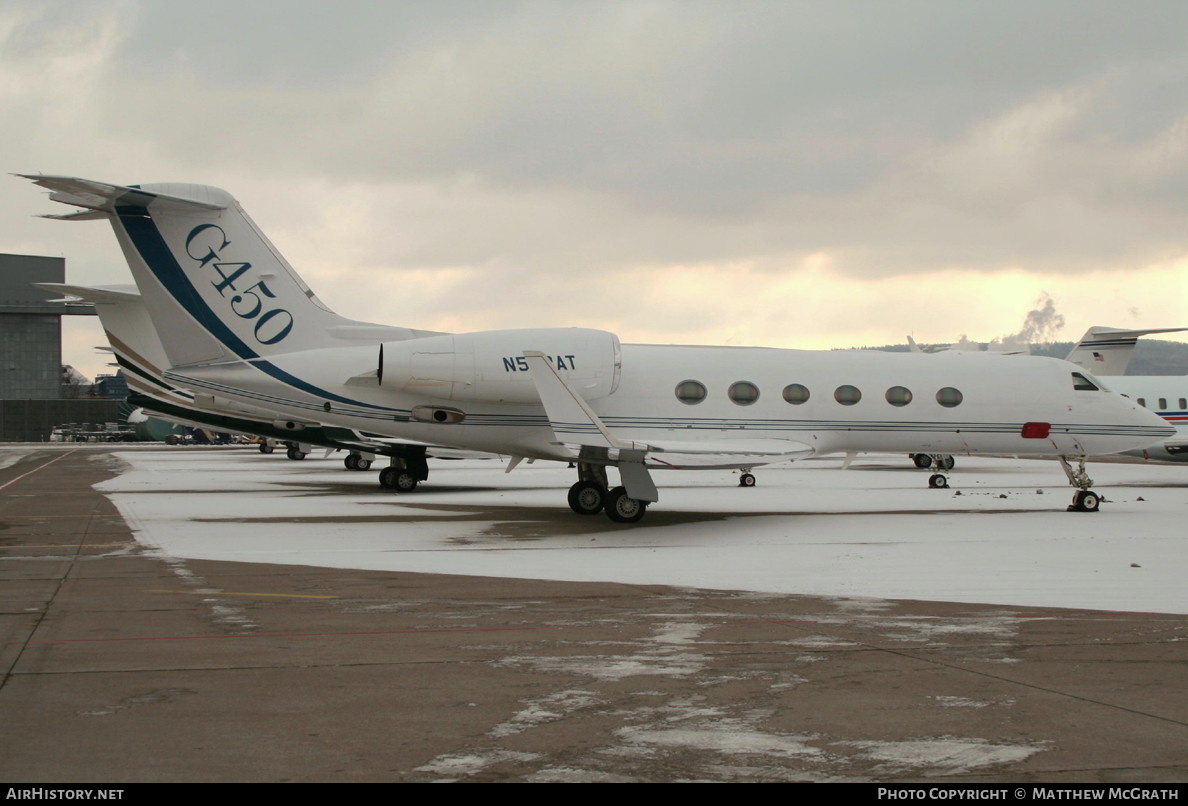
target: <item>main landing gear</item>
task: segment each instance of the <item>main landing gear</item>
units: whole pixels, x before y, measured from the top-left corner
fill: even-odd
[[[955,459],[952,455],[942,454],[915,453],[909,455],[916,467],[922,469],[926,469],[934,465],[938,471],[947,471],[952,470],[955,465]]]
[[[390,465],[379,472],[379,482],[382,488],[399,492],[413,492],[420,482],[426,480],[428,476],[428,467],[424,455],[409,457],[392,457]]]
[[[603,511],[613,521],[620,523],[632,523],[640,521],[646,512],[648,502],[628,497],[625,487],[621,486],[609,490],[605,466],[578,462],[579,480],[571,486],[568,492],[568,503],[572,511],[580,515],[594,515]]]
[[[1059,461],[1071,485],[1078,488],[1067,511],[1092,512],[1098,512],[1102,499],[1100,495],[1089,489],[1094,481],[1088,476],[1085,466],[1085,457],[1079,457],[1077,470],[1074,470],[1065,456],[1060,456]]]
[[[368,471],[373,463],[371,459],[358,452],[353,451],[344,458],[344,465],[347,470],[354,471]]]
[[[756,479],[754,475],[747,470],[740,475],[738,485],[739,487],[748,488],[754,487],[756,483]]]

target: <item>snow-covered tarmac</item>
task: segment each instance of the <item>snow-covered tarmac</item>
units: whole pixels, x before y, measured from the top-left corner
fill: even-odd
[[[836,458],[758,469],[759,486],[738,489],[735,475],[725,471],[656,474],[662,497],[640,524],[624,527],[601,516],[577,517],[564,502],[575,472],[555,464],[522,465],[508,475],[499,461],[431,461],[431,477],[418,491],[406,495],[380,490],[373,473],[347,472],[337,456],[294,462],[242,448],[206,452],[180,448],[168,451],[131,451],[117,455],[127,470],[101,485],[144,544],[180,558],[542,579],[600,581],[846,597],[877,597],[1188,614],[1183,523],[1188,517],[1188,466],[1091,464],[1090,472],[1107,501],[1097,514],[1065,512],[1072,493],[1055,462],[960,457],[948,491],[926,488],[927,473],[912,468],[905,456],[862,456],[846,471]]]

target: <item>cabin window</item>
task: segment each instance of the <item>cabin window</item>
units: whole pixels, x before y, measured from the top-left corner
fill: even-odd
[[[939,390],[936,394],[936,400],[942,406],[951,408],[960,405],[963,400],[963,395],[958,389],[951,387],[946,387]]]
[[[888,403],[894,406],[899,407],[905,406],[911,402],[913,397],[911,391],[904,387],[900,386],[895,386],[888,389],[885,396]]]
[[[759,397],[759,390],[754,384],[744,381],[739,381],[734,383],[729,387],[728,396],[735,404],[745,406],[755,403]]]
[[[800,405],[808,401],[810,396],[809,389],[801,384],[790,384],[783,389],[783,397],[788,404]]]
[[[848,406],[853,405],[859,402],[861,398],[861,391],[854,386],[850,385],[844,385],[838,387],[835,391],[834,396],[836,401],[841,404]]]
[[[1146,403],[1145,398],[1141,397],[1140,397],[1136,399],[1136,401],[1139,405],[1145,408],[1146,408]]]
[[[695,380],[685,380],[676,386],[675,393],[677,399],[686,404],[691,405],[699,403],[706,398],[707,394],[706,387],[701,383]]]
[[[1181,410],[1188,408],[1188,405],[1185,404],[1188,403],[1185,398],[1179,398],[1178,402],[1179,404],[1178,408]]]
[[[1080,373],[1075,372],[1071,373],[1074,390],[1081,391],[1100,391],[1098,386]]]
[[[1166,399],[1162,397],[1158,399],[1158,408],[1161,410],[1165,410],[1168,408]]]

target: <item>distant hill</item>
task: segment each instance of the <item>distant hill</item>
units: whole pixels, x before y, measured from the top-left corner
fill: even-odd
[[[1125,375],[1188,375],[1188,344],[1177,342],[1147,338],[1140,338]],[[1035,355],[1065,358],[1071,350],[1075,343],[1070,341],[1031,344],[1031,354]],[[906,345],[888,345],[880,347],[864,348],[892,352],[907,352],[910,348]]]

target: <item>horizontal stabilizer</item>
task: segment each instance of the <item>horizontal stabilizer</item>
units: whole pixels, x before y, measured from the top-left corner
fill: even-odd
[[[59,283],[34,283],[33,285],[44,290],[56,292],[79,298],[87,302],[141,302],[141,296],[134,285],[105,286],[90,287]]]
[[[145,191],[135,186],[122,186],[67,176],[15,174],[50,190],[50,200],[83,208],[90,211],[115,214],[117,205],[147,207],[151,202],[157,209],[194,210],[211,211],[225,209],[225,205],[201,201],[196,199]],[[47,216],[69,220],[76,218],[96,218],[95,214],[76,214],[62,216]]]

